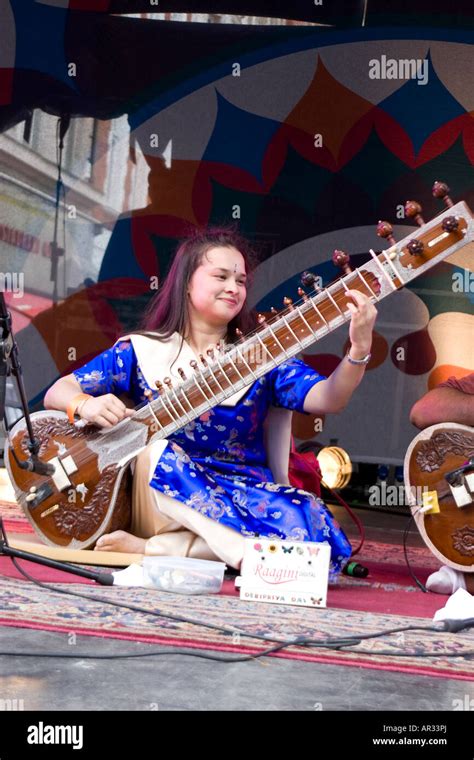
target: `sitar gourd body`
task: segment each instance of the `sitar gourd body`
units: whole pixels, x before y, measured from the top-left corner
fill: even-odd
[[[405,456],[404,475],[406,494],[419,531],[426,544],[437,558],[444,564],[461,571],[474,571],[474,502],[467,503],[463,506],[458,506],[452,490],[445,476],[461,467],[468,460],[474,457],[474,429],[468,426],[452,423],[443,423],[427,428],[418,434],[409,447]],[[423,502],[434,505],[434,511],[422,512]],[[428,501],[426,497],[432,495]]]

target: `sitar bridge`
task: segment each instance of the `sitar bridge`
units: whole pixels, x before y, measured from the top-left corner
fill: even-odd
[[[474,457],[455,470],[445,474],[445,479],[447,482],[453,497],[457,506],[461,508],[473,504],[474,500]]]

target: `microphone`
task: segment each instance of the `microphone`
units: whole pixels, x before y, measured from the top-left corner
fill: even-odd
[[[24,461],[19,460],[13,447],[10,450],[17,466],[21,469],[36,473],[42,475],[51,475],[55,473],[55,467],[52,465],[39,459],[36,455],[30,456]],[[27,444],[29,449],[30,444]]]
[[[343,574],[353,577],[362,578],[366,578],[369,574],[369,570],[364,566],[356,562],[348,562],[342,570]]]
[[[49,464],[40,460],[40,459],[31,457],[24,461],[20,461],[16,459],[18,466],[22,469],[42,475],[51,475],[55,473],[55,469],[54,465]]]

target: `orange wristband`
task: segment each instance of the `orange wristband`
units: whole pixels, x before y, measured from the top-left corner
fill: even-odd
[[[93,397],[90,394],[80,393],[75,396],[72,399],[69,403],[67,407],[67,412],[68,418],[70,423],[73,424],[75,420],[75,414],[77,409],[81,402],[85,402],[88,399]]]

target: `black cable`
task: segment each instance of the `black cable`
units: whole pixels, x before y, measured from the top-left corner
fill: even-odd
[[[350,635],[342,639],[327,639],[320,641],[304,637],[296,637],[290,641],[284,641],[239,630],[231,630],[212,624],[150,610],[105,599],[56,588],[35,579],[19,566],[15,558],[11,557],[13,563],[20,573],[37,585],[51,591],[76,596],[83,599],[96,601],[158,617],[162,617],[214,629],[226,634],[237,634],[249,638],[268,641],[278,641],[278,645],[269,649],[251,655],[227,658],[199,653],[195,654],[201,658],[225,662],[240,662],[258,659],[263,656],[268,656],[290,646],[306,646],[310,648],[321,648],[341,650],[344,646],[346,653],[371,654],[371,651],[346,649],[362,643],[362,641],[401,632],[420,630],[431,633],[453,632],[465,627],[474,627],[474,619],[465,621],[443,621],[443,629],[432,626],[407,626],[369,634]],[[40,654],[36,652],[26,656],[36,656],[99,659],[108,659],[160,655],[165,652],[140,653],[117,655],[82,655],[75,653],[64,655],[57,653],[50,653]],[[421,653],[417,654],[399,653],[390,651],[372,653],[378,655],[439,657],[446,656],[471,657],[474,653]],[[190,655],[194,653],[177,649],[166,653]],[[19,652],[0,652],[0,656],[16,656]]]
[[[412,578],[423,593],[428,593],[428,590],[421,581],[417,578],[412,570],[408,557],[407,548],[407,543],[408,535],[411,524],[419,510],[412,513],[410,518],[405,529],[403,539],[403,545],[404,555],[407,567]]]
[[[366,654],[373,654],[377,656],[411,657],[416,658],[416,657],[425,658],[450,657],[450,658],[457,657],[466,657],[470,658],[474,657],[474,650],[468,651],[463,653],[455,652],[438,652],[434,653],[426,652],[409,653],[407,652],[394,652],[390,650],[384,650],[376,652],[361,650],[356,650],[346,649],[345,652],[361,655]]]

